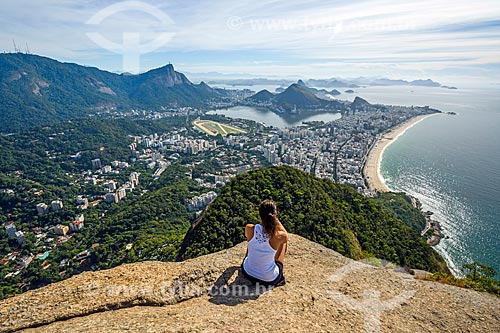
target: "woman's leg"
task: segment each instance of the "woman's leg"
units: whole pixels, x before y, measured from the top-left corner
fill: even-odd
[[[284,258],[287,248],[287,243],[282,243],[277,250],[277,251],[275,255],[275,261],[277,261],[283,263],[284,263]]]

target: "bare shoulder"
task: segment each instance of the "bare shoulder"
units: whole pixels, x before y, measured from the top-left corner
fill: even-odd
[[[255,226],[254,224],[247,224],[245,227],[245,235],[248,241],[253,238]]]
[[[286,243],[288,240],[288,233],[284,230],[280,230],[279,232],[278,230],[277,237],[281,242]]]

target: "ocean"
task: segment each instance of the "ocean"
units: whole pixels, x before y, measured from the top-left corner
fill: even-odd
[[[372,103],[399,105],[426,105],[447,112],[457,112],[455,116],[443,114],[425,119],[409,129],[389,146],[385,150],[381,164],[381,173],[386,183],[392,190],[405,192],[416,197],[422,202],[424,210],[434,211],[434,218],[440,221],[445,233],[449,238],[443,239],[436,249],[445,259],[449,267],[455,274],[460,275],[462,265],[476,260],[494,268],[500,273],[500,98],[499,88],[460,88],[456,91],[441,88],[393,86],[391,87],[378,87],[356,88],[354,94],[342,94],[338,98],[352,101],[355,96],[360,96]],[[285,124],[281,121],[273,124],[274,120],[263,116],[259,111],[245,110],[253,120],[258,120],[280,127]],[[246,118],[239,112],[241,117]]]
[[[457,112],[457,116],[441,115],[428,118],[409,129],[385,150],[381,163],[381,173],[391,190],[403,191],[416,197],[422,202],[424,210],[433,210],[435,219],[441,222],[448,239],[443,239],[436,249],[443,256],[454,273],[460,276],[462,265],[476,260],[500,271],[500,96],[494,91],[477,90],[473,91],[462,91],[458,90],[439,95],[422,96],[424,103],[441,110]]]

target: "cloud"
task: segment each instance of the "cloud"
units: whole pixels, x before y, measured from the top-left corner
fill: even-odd
[[[115,42],[121,42],[124,32],[140,32],[144,41],[151,40],[156,34],[166,31],[175,33],[175,37],[159,49],[143,58],[142,70],[162,65],[169,59],[183,63],[186,69],[206,71],[214,70],[267,73],[274,70],[285,75],[310,72],[310,76],[334,76],[339,73],[373,75],[390,74],[402,77],[444,73],[449,77],[453,72],[457,76],[478,75],[493,79],[493,74],[500,74],[500,2],[493,0],[470,1],[456,0],[406,2],[387,0],[363,1],[278,1],[272,0],[250,1],[145,1],[172,18],[174,25],[164,27],[153,17],[138,11],[126,11],[108,18],[98,27],[89,26],[86,21],[102,8],[121,1],[17,0],[4,0],[2,4],[0,46],[5,50],[11,50],[12,37],[22,45],[27,41],[33,51],[60,59],[95,65],[112,70],[120,69],[120,57],[100,48],[85,35],[94,29]]]

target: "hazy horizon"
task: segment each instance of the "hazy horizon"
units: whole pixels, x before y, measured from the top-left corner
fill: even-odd
[[[114,72],[143,72],[172,62],[179,71],[193,73],[249,73],[255,77],[293,77],[316,78],[381,77],[410,80],[430,78],[445,85],[500,85],[500,5],[499,1],[483,0],[472,4],[467,1],[421,1],[417,3],[384,0],[370,1],[313,1],[306,4],[296,0],[281,2],[267,0],[256,3],[248,1],[235,3],[224,0],[212,2],[188,1],[87,1],[48,0],[42,3],[32,0],[5,0],[0,18],[3,28],[0,34],[0,51],[13,52],[15,43],[18,50],[31,52],[66,62],[73,62]]]

